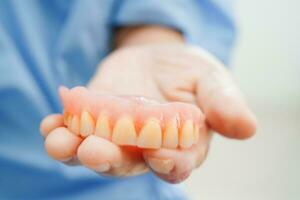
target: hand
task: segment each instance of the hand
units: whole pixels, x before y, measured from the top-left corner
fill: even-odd
[[[102,93],[146,96],[159,101],[180,101],[197,104],[205,114],[207,123],[201,131],[198,144],[187,150],[178,149],[174,150],[166,149],[137,151],[132,149],[118,146],[104,139],[94,136],[90,136],[83,140],[68,131],[68,129],[64,128],[61,115],[52,115],[45,118],[41,125],[41,131],[45,137],[45,145],[49,155],[66,163],[66,159],[79,160],[81,164],[95,171],[115,176],[124,176],[144,173],[149,168],[160,177],[168,182],[175,183],[182,181],[196,168],[203,162],[207,153],[211,134],[210,129],[218,132],[227,137],[241,139],[250,137],[255,131],[256,123],[255,118],[249,110],[229,73],[222,64],[210,54],[199,48],[179,44],[173,45],[167,44],[165,45],[143,45],[121,48],[115,51],[101,63],[98,71],[89,84],[88,88]]]

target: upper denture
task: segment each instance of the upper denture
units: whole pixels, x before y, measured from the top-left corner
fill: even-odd
[[[64,109],[64,123],[71,131],[83,137],[93,134],[111,141],[119,145],[126,145],[137,146],[140,148],[151,148],[155,149],[160,148],[189,148],[199,139],[199,126],[203,123],[204,119],[203,115],[199,108],[191,104],[176,102],[162,104],[153,100],[149,100],[143,97],[132,97],[120,96],[100,95],[83,87],[77,87],[70,89],[62,87],[59,90]]]

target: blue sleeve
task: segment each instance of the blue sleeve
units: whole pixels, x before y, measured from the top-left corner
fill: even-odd
[[[232,12],[232,5],[231,0],[149,0],[138,1],[134,0],[124,0],[119,2],[112,20],[113,26],[120,26],[146,24],[156,24],[171,27],[177,29],[183,33],[187,43],[200,46],[213,54],[226,64],[229,59],[235,36],[235,29],[231,14]]]

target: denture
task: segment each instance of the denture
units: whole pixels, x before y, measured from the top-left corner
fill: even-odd
[[[117,96],[103,95],[89,90],[84,87],[75,87],[71,89],[64,87],[60,87],[59,91],[64,110],[64,125],[73,133],[84,138],[90,135],[95,135],[109,140],[118,145],[135,146],[139,148],[147,148],[151,149],[168,148],[172,149],[179,148],[189,148],[199,140],[199,130],[204,122],[204,117],[199,108],[194,105],[180,102],[160,103],[143,97],[131,96]]]

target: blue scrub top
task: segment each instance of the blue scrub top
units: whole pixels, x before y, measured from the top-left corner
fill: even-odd
[[[147,200],[158,199],[185,199],[185,195],[176,186],[163,182],[150,173],[136,177],[124,178],[113,178],[103,177],[83,167],[74,167],[66,166],[49,158],[44,150],[43,141],[38,129],[41,119],[48,114],[61,111],[61,106],[58,98],[57,89],[58,85],[65,85],[71,87],[77,85],[85,85],[96,70],[97,65],[111,50],[112,30],[118,26],[145,24],[158,24],[175,28],[182,31],[187,42],[196,45],[202,46],[226,63],[233,43],[234,35],[234,26],[231,19],[231,0],[225,0],[132,0],[39,0],[12,0],[8,1],[0,0],[0,199],[95,199],[112,200],[121,199],[125,200],[140,199]]]

